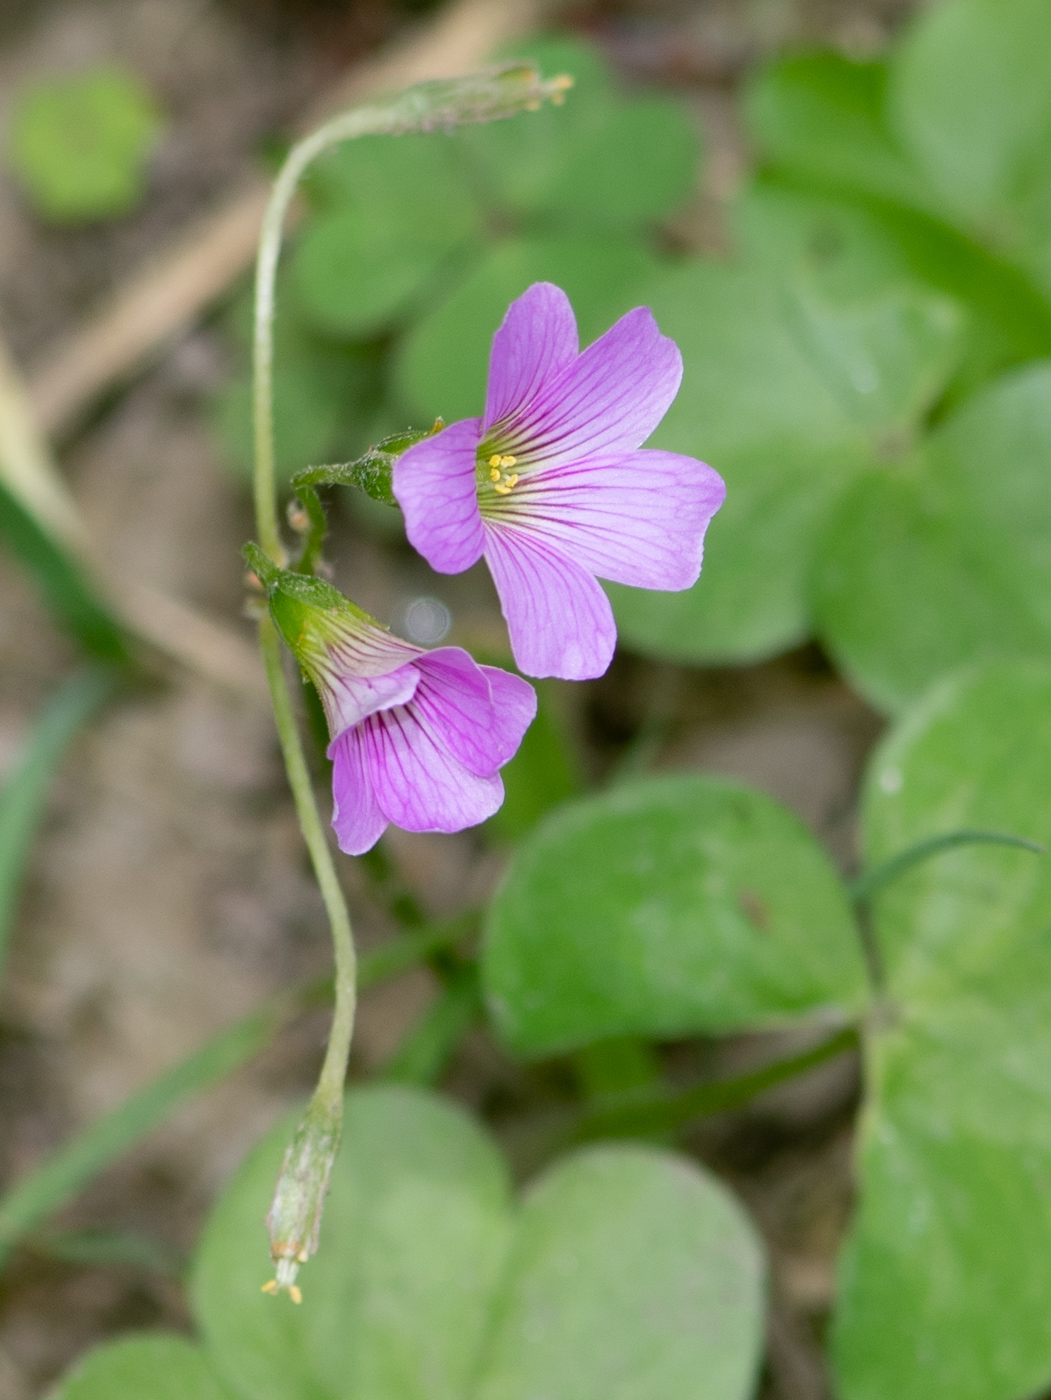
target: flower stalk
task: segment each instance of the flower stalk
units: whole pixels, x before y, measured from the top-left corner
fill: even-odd
[[[268,612],[260,619],[260,640],[282,753],[300,824],[324,901],[332,935],[336,970],[334,1013],[325,1057],[314,1095],[286,1153],[267,1222],[276,1274],[263,1291],[286,1292],[297,1303],[302,1297],[295,1281],[298,1269],[317,1248],[323,1205],[340,1139],[344,1085],[356,1011],[356,959],[351,922],[316,802],[284,670],[277,628]],[[422,84],[390,98],[350,110],[330,120],[292,148],[276,180],[261,228],[256,270],[253,357],[254,501],[258,539],[267,558],[281,568],[289,560],[280,532],[274,465],[273,387],[273,328],[276,276],[286,214],[304,171],[319,154],[342,141],[370,134],[396,134],[498,119],[538,108],[544,98],[560,103],[572,80],[563,76],[545,82],[529,64],[509,64],[460,79]]]

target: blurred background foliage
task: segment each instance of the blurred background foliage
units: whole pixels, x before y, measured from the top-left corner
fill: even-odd
[[[37,80],[18,93],[8,137],[8,158],[34,208],[43,218],[58,223],[75,223],[115,217],[130,212],[146,193],[145,172],[147,157],[159,134],[161,119],[152,97],[134,74],[119,65],[103,65],[68,76]]]
[[[621,83],[597,45],[559,33],[511,47],[576,81],[564,104],[488,128],[349,144],[317,164],[280,274],[275,386],[278,464],[285,484],[303,468],[351,459],[387,434],[481,411],[490,339],[510,300],[539,278],[568,290],[585,344],[631,307],[645,302],[684,352],[684,387],[652,442],[711,461],[729,484],[698,586],[679,595],[610,588],[624,646],[614,687],[637,657],[647,694],[631,738],[598,763],[568,719],[563,688],[542,683],[538,719],[505,774],[508,800],[477,838],[495,895],[451,920],[430,920],[383,845],[355,868],[395,934],[363,959],[363,986],[427,967],[435,996],[347,1102],[350,1126],[322,1251],[309,1276],[319,1306],[280,1314],[259,1293],[261,1253],[245,1244],[261,1216],[287,1126],[280,1123],[222,1193],[191,1261],[140,1233],[50,1230],[50,1217],[177,1107],[241,1067],[328,993],[324,976],[269,1000],[95,1121],[0,1196],[0,1264],[17,1246],[54,1258],[123,1262],[188,1279],[200,1341],[156,1335],[101,1349],[63,1383],[62,1400],[141,1400],[155,1382],[210,1400],[404,1400],[424,1372],[450,1397],[521,1400],[540,1393],[592,1400],[630,1373],[643,1400],[694,1396],[700,1375],[712,1400],[825,1395],[824,1381],[759,1370],[767,1306],[764,1248],[710,1166],[669,1154],[691,1126],[860,1047],[863,1080],[842,1100],[857,1125],[853,1208],[833,1285],[811,1311],[841,1400],[1024,1400],[1051,1387],[1051,1035],[1051,877],[1040,854],[1051,842],[1051,9],[1043,0],[947,0],[923,9],[878,56],[796,47],[750,69],[736,103],[750,166],[726,206],[721,251],[704,251],[686,226],[705,170],[697,116],[679,96]],[[857,879],[847,879],[809,826],[758,787],[705,774],[644,775],[667,737],[677,684],[691,667],[725,687],[729,674],[817,640],[807,664],[832,666],[890,727],[861,774]],[[12,111],[7,158],[37,219],[58,225],[123,217],[146,197],[163,104],[111,66],[22,88]],[[0,444],[0,532],[78,646],[140,688],[155,676],[89,568],[20,497]],[[16,906],[32,837],[65,746],[117,688],[112,670],[77,671],[41,712],[0,792],[0,953]],[[518,1093],[525,1125],[502,1134],[521,1175],[541,1174],[520,1200],[492,1141],[466,1114],[430,1093],[483,1022],[512,1081],[459,1089],[493,1124]],[[229,467],[248,474],[250,291],[242,285],[217,317],[233,368],[211,392],[210,423]],[[405,564],[398,512],[335,487],[334,498]],[[741,1073],[712,1071],[730,1036],[779,1048]],[[677,1307],[684,1296],[706,1309],[707,1331]],[[351,1333],[361,1374],[342,1366]]]

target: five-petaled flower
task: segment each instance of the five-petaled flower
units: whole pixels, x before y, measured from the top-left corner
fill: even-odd
[[[612,657],[617,635],[611,607],[596,578],[657,590],[682,590],[699,577],[705,528],[725,497],[722,480],[712,468],[694,458],[641,446],[660,422],[678,391],[683,369],[676,343],[661,335],[649,309],[635,308],[580,354],[575,317],[566,294],[550,283],[536,283],[512,304],[493,341],[484,418],[459,421],[405,451],[393,470],[393,491],[404,513],[409,540],[437,571],[456,574],[485,556],[499,595],[517,665],[526,675],[583,679],[603,674]]]
[[[536,712],[536,695],[527,681],[497,668],[478,665],[464,650],[453,646],[427,651],[391,634],[325,582],[268,566],[264,580],[274,621],[322,700],[331,737],[328,753],[333,763],[333,825],[342,851],[358,855],[371,848],[391,822],[409,831],[454,832],[484,821],[500,807],[504,795],[499,770],[513,756]]]

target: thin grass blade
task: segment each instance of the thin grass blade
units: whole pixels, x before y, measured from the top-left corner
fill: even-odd
[[[0,790],[0,974],[2,969],[11,925],[21,887],[25,864],[41,821],[52,778],[70,740],[101,703],[113,693],[116,682],[113,673],[98,669],[78,674],[58,691],[47,704],[38,718],[21,755]]]

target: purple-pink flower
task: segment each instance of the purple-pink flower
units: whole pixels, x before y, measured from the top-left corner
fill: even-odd
[[[458,573],[485,556],[499,595],[516,662],[526,675],[585,679],[605,672],[616,644],[615,618],[597,577],[646,589],[681,590],[693,585],[700,572],[705,529],[724,499],[724,484],[713,468],[691,457],[643,447],[679,391],[683,364],[676,344],[661,334],[649,309],[636,307],[580,354],[574,314],[566,294],[550,283],[536,283],[512,304],[493,340],[484,418],[459,421],[408,449],[395,464],[392,489],[403,511],[410,543],[440,572]]]
[[[449,647],[427,652],[381,633],[382,642],[374,638],[372,655],[350,663],[370,673],[377,664],[399,663],[381,673],[357,674],[351,669],[342,670],[323,699],[333,739],[327,751],[333,763],[333,824],[341,850],[357,855],[373,846],[390,822],[409,831],[453,832],[478,824],[497,812],[505,794],[498,770],[513,756],[536,712],[536,695],[526,681],[497,668],[479,665],[462,649]]]
[[[483,822],[499,808],[504,796],[499,770],[513,756],[536,712],[536,694],[527,682],[498,668],[478,665],[462,648],[448,647],[427,651],[389,633],[328,584],[272,568],[268,588],[272,617],[322,700],[331,737],[328,754],[333,763],[333,824],[341,850],[354,856],[372,848],[390,822],[409,831],[452,832]]]

